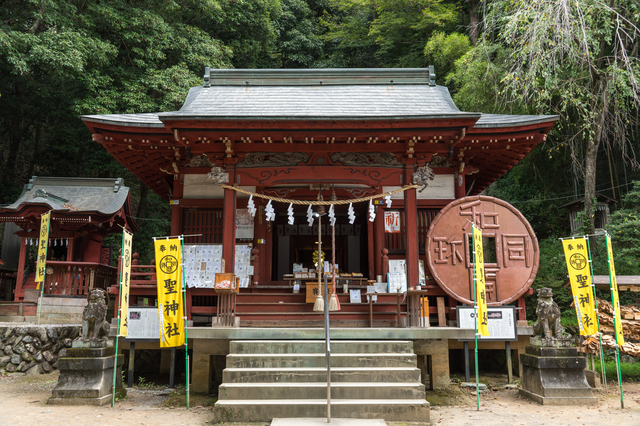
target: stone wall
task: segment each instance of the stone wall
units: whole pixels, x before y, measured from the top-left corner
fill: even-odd
[[[65,355],[66,349],[71,347],[73,340],[80,335],[81,326],[55,325],[8,325],[0,327],[0,374],[13,373],[24,373],[32,375],[49,373],[57,368],[58,358]]]

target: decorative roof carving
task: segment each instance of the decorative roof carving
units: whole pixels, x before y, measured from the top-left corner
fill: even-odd
[[[453,165],[449,162],[447,158],[443,156],[434,155],[433,157],[432,155],[431,161],[427,164],[432,168],[436,168],[453,167]]]
[[[250,167],[273,166],[295,166],[309,161],[310,155],[305,153],[295,152],[269,153],[267,152],[252,152],[246,154],[241,162],[240,161],[235,167]]]
[[[201,154],[203,155],[196,156],[191,159],[185,166],[186,167],[211,167],[215,166],[215,164],[210,162],[209,158],[205,154]]]
[[[393,153],[385,152],[355,153],[346,153],[335,153],[330,156],[331,160],[335,163],[341,163],[346,166],[377,166],[398,167],[402,167],[403,163],[399,161]]]

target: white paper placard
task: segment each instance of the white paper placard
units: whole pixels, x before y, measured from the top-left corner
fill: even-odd
[[[404,259],[391,259],[387,262],[389,262],[389,273],[406,273],[406,260]]]
[[[404,272],[400,273],[394,273],[390,272],[388,275],[388,293],[403,293],[407,291],[407,286],[406,275]]]
[[[159,340],[159,322],[158,307],[129,307],[128,312],[128,335],[126,340],[139,340],[137,339]]]
[[[489,337],[477,336],[481,340],[489,340],[512,341],[518,340],[517,335],[517,323],[515,315],[515,307],[511,306],[503,307],[487,307],[487,313],[489,332]],[[471,306],[460,306],[456,307],[457,315],[458,328],[469,329],[475,329],[474,308]]]
[[[354,290],[350,290],[350,303],[361,303],[361,294],[360,289],[356,289]]]

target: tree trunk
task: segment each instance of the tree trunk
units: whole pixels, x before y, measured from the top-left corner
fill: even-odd
[[[596,99],[593,105],[594,110],[599,111],[599,115],[593,124],[593,139],[588,141],[587,145],[585,161],[585,211],[588,222],[588,234],[595,234],[595,213],[597,204],[596,195],[596,166],[598,150],[600,144],[603,138],[603,134],[605,130],[605,120],[608,113],[608,86],[607,81],[598,79],[596,84],[593,84],[594,92],[601,94]]]
[[[469,36],[471,41],[473,45],[477,44],[479,36],[479,28],[477,8],[477,0],[469,0],[470,27],[470,32]]]
[[[585,191],[584,195],[585,199],[585,212],[586,214],[585,221],[587,221],[588,228],[587,232],[592,235],[595,231],[595,210],[597,201],[595,200],[596,194],[596,165],[599,142],[599,137],[598,139],[588,143],[585,161],[585,174],[584,178],[585,184]]]
[[[148,205],[148,201],[149,187],[141,181],[140,184],[140,197],[138,205],[137,214],[138,217],[142,218],[146,217],[146,212]]]
[[[37,121],[36,125],[34,141],[33,153],[31,162],[29,166],[29,170],[26,177],[29,178],[33,175],[35,168],[35,164],[37,163],[38,159],[39,147],[41,139],[42,127],[42,123]]]

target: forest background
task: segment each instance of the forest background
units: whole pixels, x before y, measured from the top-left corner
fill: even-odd
[[[568,211],[561,206],[578,199],[584,200],[583,233],[594,233],[593,213],[596,193],[610,197],[613,212],[607,228],[614,238],[617,271],[619,275],[640,274],[640,183],[636,154],[640,140],[638,121],[638,58],[640,7],[638,0],[485,0],[0,0],[0,204],[15,202],[30,176],[123,177],[132,190],[133,215],[142,229],[135,235],[134,247],[147,262],[152,255],[150,237],[169,233],[170,207],[97,144],[78,116],[85,114],[134,113],[178,110],[190,87],[201,84],[204,67],[225,68],[382,68],[435,66],[438,84],[447,86],[460,110],[493,113],[561,115],[546,141],[488,189],[487,194],[509,201],[527,217],[540,240],[541,263],[534,287],[552,287],[568,323],[572,318],[567,290],[561,288],[567,275],[559,238],[570,235]],[[595,274],[607,274],[606,263],[600,256]],[[623,294],[623,303],[638,303],[630,294]],[[603,252],[596,240],[597,257]]]

